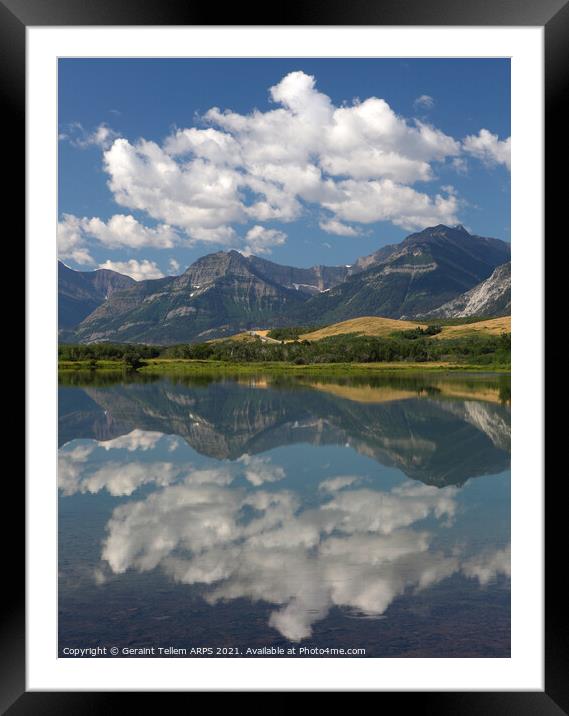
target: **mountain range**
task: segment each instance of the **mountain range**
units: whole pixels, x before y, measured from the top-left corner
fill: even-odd
[[[139,281],[108,270],[77,272],[59,263],[59,295],[60,339],[84,342],[114,341],[163,344],[206,340],[233,334],[248,329],[293,325],[320,325],[367,315],[400,318],[504,315],[509,312],[509,274],[510,244],[501,240],[472,235],[463,226],[451,227],[439,225],[410,235],[400,243],[386,246],[348,266],[314,266],[310,268],[283,266],[255,256],[245,256],[236,251],[221,251],[198,258],[182,275]]]

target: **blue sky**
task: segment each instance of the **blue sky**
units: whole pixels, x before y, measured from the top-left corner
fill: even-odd
[[[510,60],[468,59],[64,59],[59,61],[59,254],[70,267],[86,270],[107,266],[140,278],[180,272],[200,255],[231,247],[290,265],[345,264],[431,224],[461,222],[474,233],[510,240]]]

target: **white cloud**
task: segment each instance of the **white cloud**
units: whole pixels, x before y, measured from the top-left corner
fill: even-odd
[[[103,165],[113,197],[121,207],[142,212],[160,225],[152,229],[141,226],[133,217],[123,217],[114,227],[98,219],[80,220],[78,236],[116,246],[154,246],[164,249],[182,241],[189,246],[198,243],[237,248],[246,253],[270,253],[271,248],[286,241],[284,232],[263,225],[267,221],[284,223],[298,220],[305,212],[327,209],[332,215],[321,222],[321,229],[340,236],[357,236],[358,227],[344,223],[368,224],[385,220],[410,231],[437,223],[457,224],[459,203],[436,188],[416,188],[417,183],[435,183],[438,164],[453,165],[457,171],[464,171],[463,151],[488,163],[509,164],[509,139],[502,142],[485,130],[460,142],[425,121],[399,116],[383,98],[372,97],[337,106],[317,88],[315,78],[301,71],[289,73],[268,90],[273,107],[244,114],[212,106],[198,121],[200,125],[176,129],[162,142],[118,138],[105,124],[73,141],[103,146]],[[88,246],[68,230],[66,254],[89,260]],[[417,108],[430,109],[435,100],[423,94],[414,101]]]
[[[504,140],[499,140],[498,135],[492,133],[486,129],[481,129],[478,135],[470,135],[465,138],[463,142],[463,148],[465,152],[473,156],[489,166],[501,164],[511,169],[511,137]]]
[[[119,248],[123,247],[137,249],[145,247],[160,248],[172,248],[178,239],[177,234],[167,225],[159,225],[153,228],[147,227],[141,224],[130,215],[114,215],[106,223],[99,218],[83,219],[83,231],[97,240],[102,244],[110,248]]]
[[[228,224],[245,221],[247,216],[239,196],[240,175],[235,170],[200,157],[178,162],[156,143],[143,140],[132,146],[126,139],[118,139],[104,154],[104,166],[110,177],[109,186],[117,203],[126,207],[143,211],[153,218],[184,230],[189,238],[197,241],[228,244],[233,242],[234,230]]]
[[[435,102],[433,97],[425,94],[418,96],[414,101],[413,106],[416,110],[418,109],[429,110],[434,107]]]
[[[172,248],[179,240],[177,233],[169,226],[164,224],[153,227],[147,227],[141,224],[131,215],[114,215],[106,222],[97,217],[89,218],[85,217],[81,218],[70,214],[63,214],[63,218],[58,224],[58,256],[63,259],[71,259],[80,264],[92,265],[94,261],[90,253],[89,243],[94,242],[111,249],[127,248],[135,250],[148,247],[157,248]]]
[[[322,221],[319,223],[319,227],[324,231],[331,234],[342,236],[357,236],[361,233],[353,227],[343,223],[335,218],[330,220]]]
[[[245,238],[246,243],[243,249],[243,255],[260,254],[270,254],[273,247],[283,245],[286,241],[286,234],[281,231],[273,229],[268,229],[260,225],[255,225],[246,233]]]
[[[167,138],[164,144],[164,149],[169,156],[179,156],[190,155],[211,161],[217,164],[225,164],[229,166],[238,166],[241,162],[239,145],[230,135],[211,128],[201,130],[193,128],[178,130]]]
[[[63,132],[59,133],[59,139],[68,141],[72,146],[83,149],[93,146],[97,146],[106,149],[111,146],[112,142],[120,135],[106,124],[102,123],[92,131],[88,132],[80,123],[75,122],[68,125]]]
[[[270,247],[285,240],[282,235],[257,223],[240,237],[234,228],[252,222],[293,221],[312,208],[328,207],[335,214],[323,224],[333,233],[353,237],[358,229],[342,226],[342,219],[365,223],[386,220],[407,228],[421,228],[430,223],[457,223],[455,204],[412,188],[411,184],[434,180],[433,164],[457,157],[462,150],[459,142],[427,123],[398,116],[384,99],[373,97],[338,107],[316,87],[315,78],[299,71],[290,73],[268,91],[275,108],[242,114],[213,107],[202,118],[210,126],[177,129],[161,144],[143,139],[133,143],[124,138],[116,139],[104,153],[104,166],[114,198],[122,206],[145,213],[153,219],[185,233],[187,243],[203,242],[240,248],[247,252],[268,252]],[[354,208],[354,196],[361,196],[364,204],[371,196],[374,208],[368,212]]]
[[[81,220],[72,215],[64,214],[62,221],[58,222],[57,233],[57,237],[58,255],[61,260],[70,259],[81,265],[93,265],[95,262],[86,245],[85,237],[81,227]]]
[[[395,183],[389,179],[364,182],[349,180],[339,182],[338,186],[341,192],[340,200],[333,202],[324,202],[324,206],[334,212],[341,220],[354,221],[367,224],[379,221],[389,221],[396,225],[408,230],[423,226],[436,225],[437,223],[458,224],[457,211],[460,206],[456,197],[437,194],[432,198],[425,194],[417,192],[410,187]]]
[[[163,224],[152,228],[142,225],[133,216],[118,214],[113,216],[106,222],[97,217],[89,218],[81,218],[65,213],[59,225],[65,240],[67,232],[74,232],[79,240],[90,238],[109,248],[124,248],[137,249],[146,247],[159,248],[171,248],[176,244],[178,237],[176,233],[170,226]]]
[[[156,279],[164,277],[164,273],[159,268],[155,262],[145,259],[140,261],[133,259],[125,261],[115,261],[107,260],[106,262],[99,264],[98,268],[112,270],[129,276],[138,281],[150,279]]]

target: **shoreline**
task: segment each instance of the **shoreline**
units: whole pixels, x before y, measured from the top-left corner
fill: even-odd
[[[141,374],[183,373],[187,374],[214,373],[291,373],[295,374],[328,373],[361,374],[409,372],[478,372],[511,374],[511,366],[502,364],[467,364],[444,362],[402,362],[354,363],[318,363],[298,365],[284,362],[261,362],[241,363],[210,360],[157,358],[145,360],[143,365],[134,371]],[[97,371],[124,371],[125,367],[122,361],[104,360],[97,361],[97,365],[93,367],[90,361],[59,361],[57,372]]]

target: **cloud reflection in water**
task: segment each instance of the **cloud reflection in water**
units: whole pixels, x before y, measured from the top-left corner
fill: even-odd
[[[109,461],[92,464],[88,460],[98,451],[110,452],[109,444],[93,443],[67,446],[60,454],[60,485],[63,493],[108,491],[112,495],[131,496],[137,488],[153,486],[149,495],[116,506],[108,522],[101,555],[105,569],[97,571],[97,581],[135,569],[141,572],[160,568],[178,583],[202,586],[204,599],[210,604],[243,598],[275,605],[268,623],[284,637],[295,642],[311,636],[313,623],[325,618],[334,606],[369,616],[381,616],[399,594],[425,589],[458,572],[485,585],[499,574],[509,574],[509,549],[463,557],[460,550],[433,548],[434,531],[418,524],[430,517],[439,530],[451,525],[457,514],[457,486],[438,488],[408,480],[386,491],[361,485],[361,476],[342,475],[322,480],[317,491],[318,503],[307,507],[297,490],[279,488],[277,484],[286,479],[285,471],[268,457],[249,456],[208,469],[197,469],[190,464],[158,461]],[[140,434],[122,437],[119,447],[126,451],[135,439],[146,454],[169,437],[152,435],[153,445],[149,446],[149,436]],[[263,489],[265,484],[272,484],[272,490]]]

